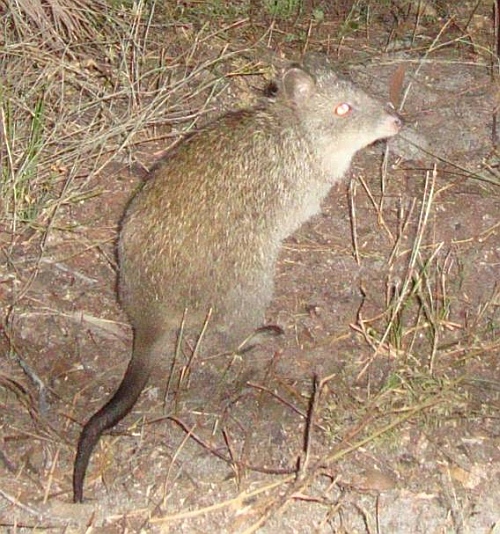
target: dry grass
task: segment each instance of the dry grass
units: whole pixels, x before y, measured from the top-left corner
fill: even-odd
[[[180,11],[169,3],[161,7],[143,2],[116,11],[96,1],[9,2],[10,13],[0,54],[0,156],[1,160],[0,237],[5,248],[0,281],[19,280],[4,303],[2,347],[10,356],[5,366],[13,372],[0,374],[2,408],[19,414],[14,428],[10,420],[2,428],[8,445],[14,438],[41,450],[46,460],[37,470],[27,461],[16,462],[2,452],[0,458],[10,484],[0,495],[22,514],[24,526],[51,528],[77,521],[91,529],[94,519],[127,526],[129,519],[138,528],[173,528],[184,521],[205,519],[208,525],[218,524],[218,514],[232,516],[231,526],[241,532],[254,532],[299,503],[315,503],[326,509],[323,527],[348,512],[362,518],[367,532],[378,532],[377,522],[360,507],[349,507],[344,489],[381,492],[396,485],[386,479],[342,480],[341,465],[397,453],[402,440],[417,429],[421,436],[471,423],[481,429],[498,416],[498,384],[494,373],[490,382],[474,369],[491,363],[500,350],[498,314],[500,287],[492,282],[490,294],[473,308],[462,300],[463,269],[460,243],[437,239],[434,220],[443,195],[456,186],[441,175],[443,165],[416,173],[423,190],[399,208],[397,221],[392,220],[384,174],[379,190],[362,178],[351,186],[351,215],[353,250],[358,266],[371,269],[374,254],[385,259],[380,279],[370,278],[359,286],[364,297],[355,320],[326,342],[332,351],[353,333],[358,347],[350,355],[352,362],[333,375],[311,378],[312,384],[286,383],[272,365],[262,384],[246,383],[257,398],[268,397],[296,419],[294,438],[301,444],[286,466],[254,462],[247,447],[237,448],[226,431],[222,439],[177,416],[169,418],[184,434],[173,454],[164,479],[152,492],[148,506],[91,511],[97,516],[60,507],[58,496],[67,501],[69,459],[82,395],[91,406],[91,385],[73,385],[72,394],[59,400],[55,430],[43,412],[43,394],[53,394],[29,365],[24,370],[30,382],[18,371],[18,363],[24,365],[20,315],[25,312],[32,321],[44,314],[68,327],[80,310],[67,309],[63,299],[55,312],[28,293],[38,274],[47,263],[91,285],[96,278],[71,266],[73,248],[64,249],[63,260],[46,258],[49,239],[58,232],[67,237],[77,230],[76,209],[104,194],[99,179],[117,164],[121,168],[146,160],[147,164],[205,117],[219,107],[217,96],[240,77],[262,73],[255,50],[249,53],[246,48],[263,43],[301,42],[301,46],[340,51],[376,31],[376,15],[361,1],[344,6],[343,19],[335,19],[339,42],[315,40],[313,29],[328,15],[328,6],[300,20],[302,2],[272,3],[273,11],[264,14],[259,31],[250,25],[244,1],[226,9],[223,3],[194,3]],[[171,492],[178,460],[191,442],[232,469],[236,483],[230,496],[220,494],[211,505],[170,506]],[[406,10],[404,2],[396,3],[399,24],[376,43],[398,46],[408,34],[426,62],[443,48],[464,46],[466,32],[478,54],[487,48],[464,23],[462,34],[447,37],[452,22],[439,23],[430,40],[417,41],[424,23],[436,24],[438,13]],[[493,146],[478,172],[457,161],[447,166],[466,178],[493,184],[481,194],[498,196],[498,146]],[[360,215],[360,205],[369,206],[372,225],[383,237],[384,248],[363,248],[359,234],[367,224]],[[106,481],[113,459],[114,437],[96,460],[92,481]],[[470,238],[471,247],[498,238],[498,222]],[[16,247],[36,246],[36,261],[23,265]],[[103,319],[81,312],[79,323],[94,333]],[[332,252],[330,245],[313,245],[301,251],[306,255]],[[152,431],[142,420],[129,431],[144,436]],[[420,83],[418,68],[405,88]],[[109,337],[119,337],[120,327],[114,322]],[[234,46],[235,29],[247,38]],[[101,242],[87,244],[85,250],[105,247]],[[367,47],[358,53],[364,59],[374,51]],[[3,520],[2,525],[15,529],[18,523]],[[343,239],[337,255],[345,254],[346,245]],[[223,417],[215,414],[215,429]],[[458,532],[461,521],[453,519]]]
[[[45,2],[38,0],[20,0],[16,1],[6,0],[9,15],[4,18],[15,35],[20,42],[34,39],[38,42],[55,50],[62,51],[72,43],[92,42],[102,37],[109,10],[107,3],[97,0],[52,0]]]

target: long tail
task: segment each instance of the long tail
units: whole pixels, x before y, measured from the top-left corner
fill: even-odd
[[[85,425],[79,439],[73,473],[73,499],[76,504],[83,501],[83,485],[86,472],[92,452],[103,431],[115,425],[128,414],[136,402],[147,383],[153,367],[155,358],[164,347],[160,340],[152,341],[141,341],[136,334],[132,357],[119,388],[111,399],[97,412],[93,415]]]

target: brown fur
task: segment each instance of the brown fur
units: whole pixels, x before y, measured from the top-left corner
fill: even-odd
[[[171,340],[171,333],[177,329],[185,312],[189,328],[199,329],[209,309],[213,309],[213,323],[233,345],[264,323],[264,312],[272,297],[275,262],[283,240],[320,209],[320,203],[334,183],[343,177],[355,152],[375,140],[396,134],[402,125],[400,119],[375,100],[326,68],[316,68],[313,76],[295,65],[284,72],[276,101],[266,106],[227,114],[188,139],[160,164],[126,210],[119,242],[119,296],[134,329],[134,345],[132,358],[122,383],[113,397],[85,426],[79,441],[74,474],[74,500],[79,503],[83,496],[83,481],[91,453],[102,432],[115,424],[129,412]],[[343,101],[351,106],[350,111],[340,116],[334,112]]]

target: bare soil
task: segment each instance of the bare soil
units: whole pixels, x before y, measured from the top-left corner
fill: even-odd
[[[81,424],[105,402],[119,384],[130,354],[131,332],[115,296],[116,264],[114,252],[118,224],[125,205],[144,176],[121,153],[99,174],[85,178],[86,189],[101,193],[61,207],[41,248],[37,231],[2,227],[1,238],[0,291],[5,336],[0,340],[0,523],[7,532],[137,532],[384,533],[500,532],[500,208],[498,155],[493,118],[499,102],[498,76],[473,44],[456,43],[425,56],[421,50],[389,51],[362,63],[352,50],[365,36],[355,34],[345,47],[330,50],[346,71],[350,56],[357,58],[349,73],[366,90],[386,99],[391,76],[399,65],[405,65],[405,129],[399,138],[370,147],[357,156],[344,183],[333,188],[320,214],[285,242],[276,274],[276,292],[267,320],[282,327],[284,335],[267,339],[244,355],[215,354],[203,343],[197,353],[187,339],[174,364],[168,355],[130,415],[102,439],[94,453],[86,481],[84,505],[71,504],[72,463]],[[256,88],[265,85],[261,76],[236,77],[212,113],[255,98]],[[134,151],[134,159],[147,169],[166,145],[150,143]],[[287,57],[296,55],[293,44],[279,43]],[[383,23],[372,38],[384,40]],[[233,38],[247,39],[244,28]]]

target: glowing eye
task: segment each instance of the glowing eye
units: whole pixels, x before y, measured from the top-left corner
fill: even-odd
[[[334,111],[337,116],[342,117],[348,115],[351,111],[352,110],[351,106],[347,103],[342,103],[337,106],[336,105],[335,111]]]

